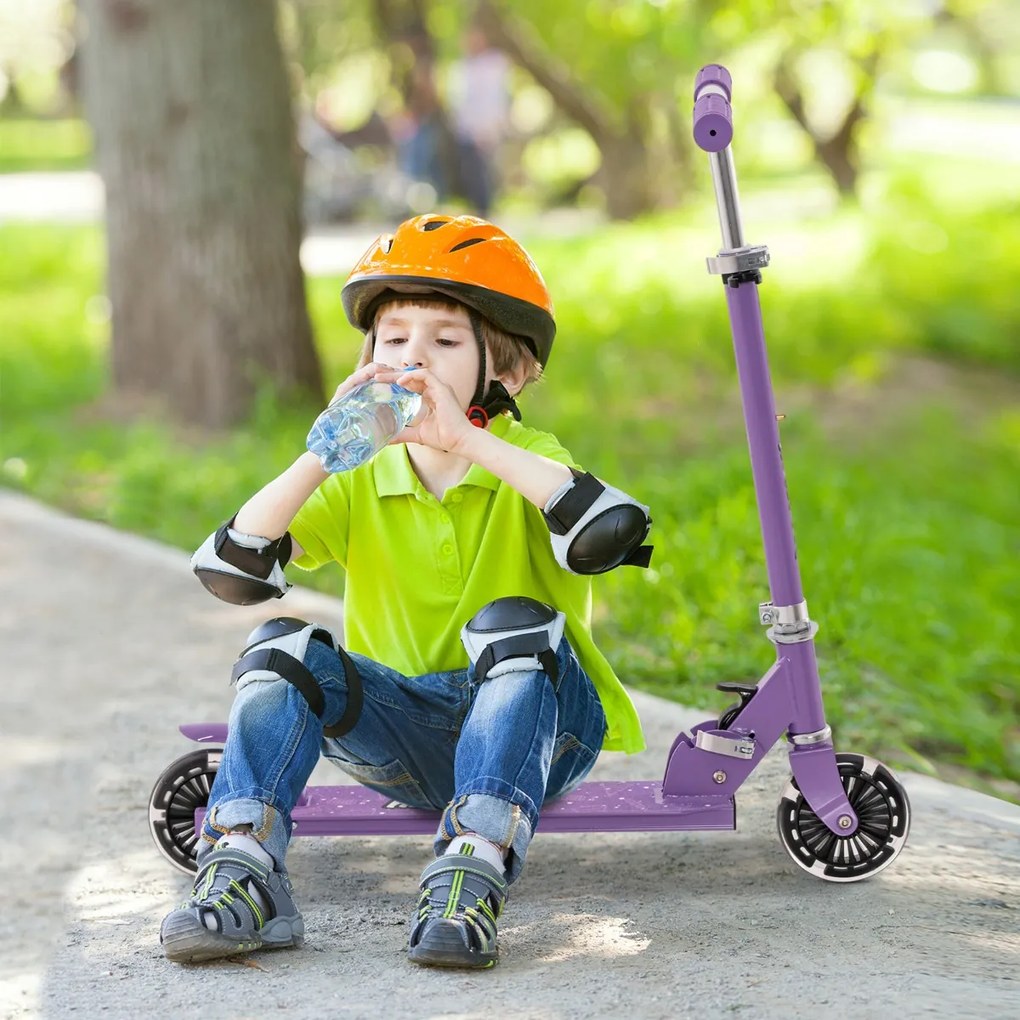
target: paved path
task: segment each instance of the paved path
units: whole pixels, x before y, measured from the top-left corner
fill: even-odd
[[[309,934],[304,948],[185,968],[166,963],[157,944],[158,920],[189,886],[155,851],[148,835],[145,806],[156,775],[189,745],[174,730],[179,722],[224,719],[231,699],[226,675],[249,627],[280,609],[227,607],[207,596],[191,575],[183,553],[54,512],[0,489],[0,582],[4,683],[0,690],[0,861],[4,892],[0,926],[0,1017],[293,1017],[567,1018],[1020,1017],[1020,807],[917,776],[904,776],[915,810],[910,842],[898,861],[880,877],[847,887],[808,878],[790,863],[775,836],[774,812],[787,769],[779,748],[740,791],[738,833],[539,835],[501,927],[502,964],[485,974],[423,971],[404,960],[405,935],[418,873],[428,857],[428,838],[306,838],[295,843],[289,861]],[[658,779],[674,733],[704,715],[643,694],[636,696],[652,748],[640,756],[606,755],[593,778]],[[298,588],[287,596],[286,612],[336,621],[340,603]],[[337,782],[342,776],[320,767],[313,782]]]
[[[31,172],[0,174],[0,223],[57,223],[78,224],[98,222],[103,215],[104,193],[102,181],[94,170],[51,172]],[[371,239],[387,228],[386,224],[354,222],[328,225],[311,225],[301,245],[300,258],[304,271],[310,276],[346,274],[364,252]],[[499,223],[516,236],[570,236],[590,230],[602,217],[592,210],[561,208],[523,216],[500,217]]]

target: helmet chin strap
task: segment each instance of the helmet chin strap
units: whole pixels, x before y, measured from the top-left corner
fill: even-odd
[[[475,391],[467,412],[467,417],[476,427],[485,428],[493,417],[505,410],[510,410],[516,420],[521,421],[521,412],[501,381],[492,380],[486,393],[485,382],[487,366],[487,357],[481,319],[473,310],[469,310],[469,317],[479,352],[479,372]]]

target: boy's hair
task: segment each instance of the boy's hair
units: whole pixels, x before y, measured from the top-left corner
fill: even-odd
[[[497,376],[512,371],[523,363],[525,371],[523,388],[542,376],[542,365],[525,340],[515,335],[502,331],[487,319],[479,315],[482,336],[491,362],[493,374]],[[372,361],[374,352],[373,346],[377,325],[384,310],[396,307],[422,307],[450,311],[461,310],[471,315],[478,315],[460,302],[438,296],[412,296],[396,298],[382,302],[375,311],[373,327],[366,335],[358,362],[357,369],[363,367]]]

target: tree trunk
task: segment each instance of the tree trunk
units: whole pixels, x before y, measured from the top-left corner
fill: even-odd
[[[853,102],[836,132],[827,138],[822,137],[808,119],[804,97],[790,69],[795,61],[794,53],[787,52],[776,67],[774,82],[777,93],[795,120],[810,138],[816,157],[831,176],[841,198],[851,198],[856,194],[859,171],[859,156],[857,142],[857,127],[866,118],[866,102],[874,83],[879,54],[873,53],[859,63],[863,83],[859,86]]]
[[[628,221],[655,207],[655,186],[653,180],[656,168],[652,164],[647,141],[634,131],[625,135],[608,135],[596,140],[603,158],[594,179],[603,189],[606,201],[606,213],[614,220]]]
[[[288,80],[277,35],[274,0],[81,0],[85,36],[81,49],[83,100],[95,137],[97,166],[105,184],[109,295],[112,309],[112,374],[116,394],[163,398],[176,418],[215,428],[236,424],[250,412],[257,389],[267,383],[280,393],[301,390],[322,398],[322,383],[307,312],[300,261],[300,190]]]

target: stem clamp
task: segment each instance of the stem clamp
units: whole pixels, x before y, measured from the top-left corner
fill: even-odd
[[[768,266],[770,258],[767,246],[758,245],[720,251],[717,256],[706,258],[706,263],[709,273],[713,275],[728,275],[745,272],[755,272]]]
[[[810,620],[806,600],[796,605],[788,606],[775,606],[771,601],[759,604],[759,623],[768,627],[767,638],[774,643],[793,644],[812,640],[819,630],[818,624]]]

